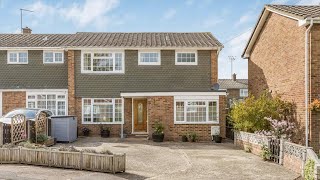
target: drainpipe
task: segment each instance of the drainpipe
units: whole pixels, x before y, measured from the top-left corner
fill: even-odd
[[[313,19],[311,19],[310,22],[310,24],[308,28],[305,33],[305,137],[306,141],[305,143],[306,147],[308,147],[309,135],[309,113],[308,111],[309,107],[308,108],[309,101],[308,103],[309,95],[309,80],[308,75],[309,77],[309,66],[308,68],[309,60],[309,34],[311,29],[313,25]]]

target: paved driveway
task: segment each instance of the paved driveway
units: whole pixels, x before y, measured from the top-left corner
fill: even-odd
[[[83,138],[72,144],[73,145],[82,148],[92,148],[101,149],[106,148],[114,152],[123,152],[127,154],[127,169],[125,173],[115,174],[117,175],[92,172],[39,167],[35,166],[15,165],[0,165],[0,179],[58,179],[93,179],[97,180],[102,179],[193,179],[282,179],[294,179],[299,176],[278,165],[271,163],[262,161],[260,157],[244,152],[243,150],[235,149],[231,143],[218,144],[206,143],[175,143],[171,142],[155,143],[148,141],[132,139],[121,142],[115,139],[87,138]],[[62,144],[68,147],[70,144]]]

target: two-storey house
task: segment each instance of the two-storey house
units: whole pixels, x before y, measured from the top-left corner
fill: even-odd
[[[2,115],[15,108],[22,107],[51,109],[56,115],[76,115],[78,120],[79,134],[82,127],[88,127],[93,135],[98,135],[102,125],[111,127],[111,135],[117,135],[121,134],[121,125],[126,134],[142,134],[151,135],[153,131],[153,126],[156,121],[160,121],[165,127],[165,140],[180,140],[180,136],[190,132],[196,132],[201,140],[211,140],[211,127],[220,127],[222,136],[225,137],[225,91],[212,89],[212,85],[218,82],[218,55],[223,45],[210,33],[89,33],[85,32],[73,34],[33,34],[29,33],[19,34],[0,34],[0,98]]]
[[[320,98],[320,76],[319,72],[320,66],[320,26],[319,22],[320,14],[320,6],[303,6],[281,5],[266,5],[263,10],[252,34],[243,53],[243,57],[248,59],[249,93],[257,96],[266,89],[275,94],[280,94],[284,100],[293,101],[296,105],[296,141],[306,145],[311,146],[316,150],[320,150],[320,138],[319,134],[320,118],[320,114],[314,111],[310,111],[309,104],[314,100]]]

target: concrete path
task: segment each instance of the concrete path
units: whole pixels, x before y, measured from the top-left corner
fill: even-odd
[[[210,143],[176,143],[170,142],[158,143],[154,143],[150,141],[131,139],[121,142],[117,139],[87,138],[81,138],[76,142],[71,144],[79,148],[94,148],[98,150],[107,149],[117,153],[123,152],[127,154],[127,169],[125,173],[120,173],[116,175],[84,171],[69,170],[54,168],[47,168],[36,166],[14,165],[0,165],[0,179],[76,179],[81,180],[90,179],[94,180],[105,179],[238,179],[281,179],[283,180],[288,179],[293,180],[299,176],[277,164],[262,161],[260,157],[254,155],[249,153],[245,153],[243,150],[235,149],[231,143],[216,144]],[[62,144],[62,146],[69,146],[70,144]]]

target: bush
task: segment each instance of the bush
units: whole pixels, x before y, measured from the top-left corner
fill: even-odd
[[[266,161],[271,159],[272,154],[269,148],[267,147],[269,146],[263,145],[261,149],[262,149],[261,154],[262,159]]]
[[[233,107],[230,113],[230,117],[231,117],[234,129],[242,131],[250,132],[254,132],[264,130],[271,130],[271,123],[264,117],[269,117],[273,119],[277,119],[290,120],[294,119],[295,107],[293,103],[281,100],[281,97],[277,95],[272,98],[270,93],[264,92],[260,97],[256,98],[252,95],[251,95],[242,102],[237,102]]]
[[[156,121],[154,127],[154,134],[158,134],[157,135],[163,134],[164,128],[163,124],[158,121]]]
[[[190,132],[192,133],[188,133],[188,139],[192,142],[196,142],[198,139],[198,135],[194,132]]]
[[[314,169],[315,161],[310,159],[308,159],[304,168],[304,179],[307,180],[314,180],[315,175],[314,174]]]
[[[47,136],[44,134],[40,134],[38,135],[37,136],[37,143],[43,143],[47,141],[49,139],[48,136]]]

